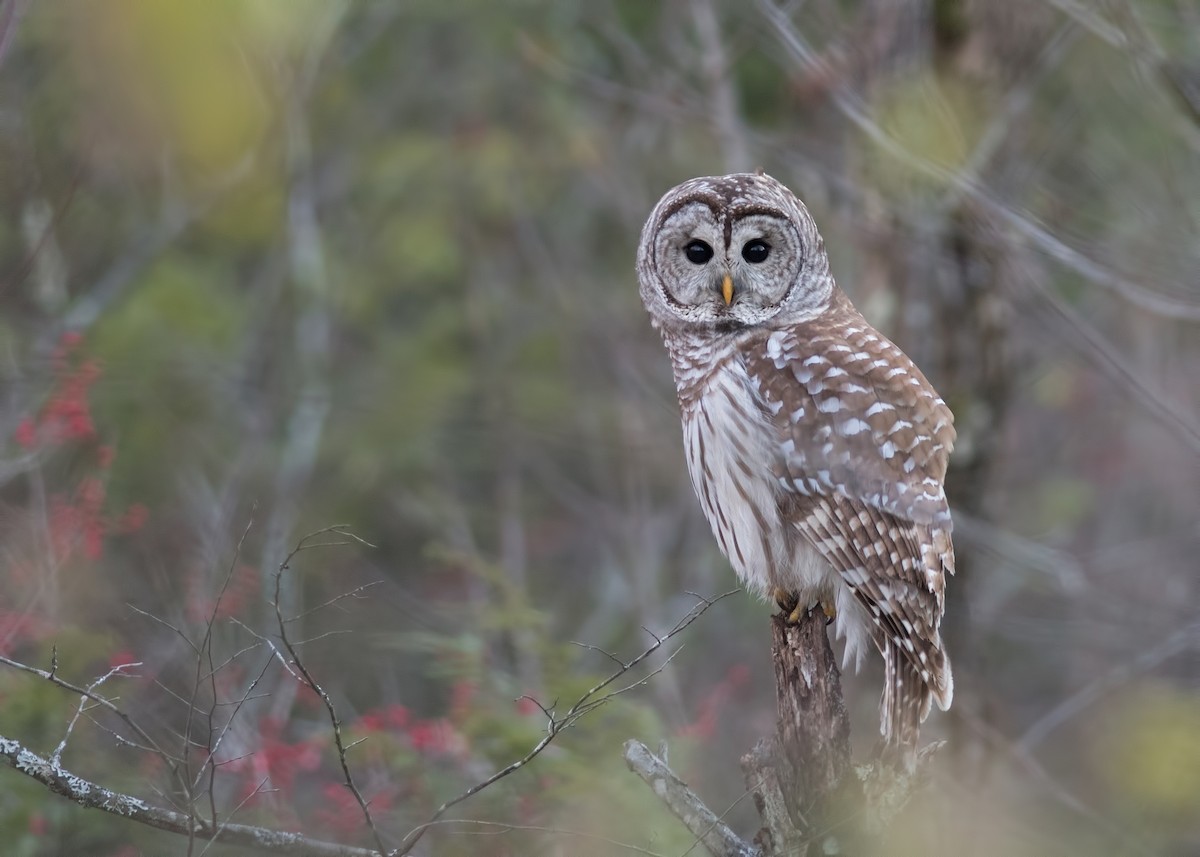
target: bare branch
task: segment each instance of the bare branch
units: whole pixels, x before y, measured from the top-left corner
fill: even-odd
[[[609,692],[598,698],[592,700],[582,706],[572,716],[571,723],[565,723],[563,727],[572,725],[575,720],[606,703],[612,698],[644,685],[651,679],[659,674],[670,664],[684,647],[680,646],[666,658],[662,664],[640,679],[630,684]]]
[[[264,777],[249,794],[246,795],[227,815],[227,819],[232,817],[258,795],[275,791],[270,789],[264,789],[264,785],[268,782],[269,777]],[[208,841],[200,853],[201,857],[215,844],[222,831],[228,827],[228,819],[219,825],[213,838]]]
[[[293,549],[284,559],[280,567],[286,569],[293,558],[303,551],[327,547],[333,547],[350,545],[354,543],[373,548],[377,547],[351,532],[349,524],[335,524],[309,533],[302,537]],[[318,537],[333,533],[351,540],[349,541],[314,542]]]
[[[1181,78],[1178,66],[1170,60],[1166,53],[1142,23],[1133,4],[1125,3],[1116,5],[1128,24],[1125,28],[1111,22],[1089,5],[1071,0],[1044,0],[1049,4],[1087,29],[1094,35],[1111,46],[1129,55],[1133,61],[1150,73],[1143,75],[1144,79],[1157,79],[1166,92],[1174,98],[1183,116],[1196,126],[1200,126],[1200,103]],[[1200,139],[1189,124],[1189,139],[1195,145]]]
[[[142,727],[112,701],[92,691],[61,679],[52,671],[48,672],[10,659],[0,654],[0,663],[38,676],[64,689],[80,695],[96,703],[114,714],[142,741],[165,762],[180,786],[186,791],[187,783],[179,768],[178,761],[163,749]]]
[[[85,705],[89,698],[88,694],[82,694],[75,713],[69,723],[62,739],[51,755],[51,763],[57,767],[61,762],[61,757],[66,748],[68,741],[79,718],[85,711]],[[115,675],[123,674],[124,669],[143,665],[139,663],[122,664],[109,670],[109,672],[93,681],[87,688],[87,692],[90,693]]]
[[[624,758],[630,770],[638,774],[666,804],[671,811],[715,857],[760,857],[761,851],[743,840],[714,813],[702,801],[666,764],[639,741],[630,740],[625,743]]]
[[[192,819],[186,814],[151,805],[138,798],[111,790],[76,775],[27,749],[17,741],[0,736],[0,757],[11,767],[45,786],[52,792],[88,808],[98,809],[152,827],[202,840],[211,840],[219,836],[224,844],[246,846],[268,853],[285,854],[291,857],[373,857],[377,851],[326,842],[298,834],[245,825],[226,824],[216,827],[200,819]]]
[[[549,708],[535,698],[529,695],[523,695],[515,701],[529,700],[539,708],[549,721],[553,722],[555,718],[554,715],[554,708],[557,704],[557,700]]]
[[[948,188],[937,206],[944,213],[958,204],[966,188],[973,186],[980,178],[985,168],[999,150],[1014,128],[1020,127],[1019,117],[1027,111],[1033,100],[1034,91],[1059,64],[1070,46],[1074,44],[1079,30],[1069,22],[1059,28],[1041,48],[1037,61],[1021,83],[1006,94],[1000,107],[994,114],[959,172],[962,181]]]
[[[91,715],[96,706],[82,708],[82,715],[97,728],[111,737],[115,743],[133,750],[150,753],[155,753],[154,748],[140,744],[127,738],[112,728]]]
[[[741,802],[755,794],[754,788],[747,788],[742,794],[730,803],[723,812],[717,815],[717,821],[723,823],[726,816],[736,808]],[[677,857],[687,857],[699,846],[704,845],[703,836],[696,836],[691,845]],[[668,765],[666,741],[660,744],[657,755],[664,765]],[[712,825],[703,831],[705,836],[713,829]]]

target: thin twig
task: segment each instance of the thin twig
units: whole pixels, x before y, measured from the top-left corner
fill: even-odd
[[[703,830],[701,834],[697,834],[691,846],[677,857],[687,857],[699,846],[704,844],[704,837],[716,829],[716,824],[723,824],[725,819],[740,803],[753,794],[753,790],[748,788],[737,798],[727,806],[725,810],[716,816],[716,820],[708,827]],[[659,757],[665,766],[668,760],[664,754],[664,747],[660,747]]]
[[[298,681],[303,681],[302,677],[295,671],[273,641],[255,631],[236,617],[230,617],[230,621],[242,628],[270,648],[272,652],[273,657],[278,660],[287,673]]]
[[[452,807],[466,800],[523,767],[537,756],[564,730],[571,727],[578,719],[606,702],[611,697],[644,683],[645,679],[599,697],[594,697],[650,657],[665,643],[680,633],[716,603],[740,591],[736,588],[710,599],[690,592],[701,602],[694,606],[662,637],[653,635],[656,641],[627,663],[615,658],[623,666],[583,693],[561,718],[553,716],[553,708],[548,709],[539,703],[539,707],[549,718],[546,735],[522,757],[442,804],[427,821],[409,831],[395,853],[396,857],[402,857],[410,852],[428,829],[438,821]],[[661,666],[652,675],[662,670]]]
[[[662,664],[640,679],[628,685],[612,691],[590,701],[585,705],[581,707],[574,717],[575,720],[606,703],[613,698],[630,691],[645,684],[664,670],[682,650],[683,646],[680,646],[667,657]],[[661,645],[661,640],[655,644],[656,648]],[[569,725],[573,725],[573,721]]]
[[[62,739],[50,757],[53,765],[57,767],[61,762],[61,757],[66,748],[68,741],[79,718],[85,712],[85,705],[89,698],[89,694],[95,691],[100,686],[115,675],[123,674],[123,670],[132,667],[142,666],[141,662],[124,664],[111,668],[109,672],[93,681],[87,688],[88,693],[82,694],[76,711],[69,723]]]
[[[570,641],[571,644],[585,649],[599,653],[603,655],[624,669],[627,665],[613,654],[600,647],[576,641]]]
[[[236,651],[223,661],[215,666],[215,672],[219,672],[236,661],[243,655],[261,648],[262,642],[255,642],[254,644],[246,646]]]
[[[268,657],[259,672],[247,687],[245,692],[238,700],[227,703],[219,703],[220,706],[233,704],[233,710],[228,717],[224,725],[213,740],[204,764],[199,770],[194,784],[198,787],[200,778],[205,768],[209,768],[215,775],[215,757],[224,739],[231,729],[235,719],[247,702],[256,697],[252,695],[253,691],[262,680],[274,658]],[[214,777],[210,773],[210,788]],[[214,710],[218,706],[214,704]]]
[[[91,716],[91,712],[97,708],[93,706],[83,709],[82,714],[91,724],[112,738],[119,745],[142,752],[155,753],[154,748],[140,744],[122,735],[98,719]]]
[[[368,803],[356,785],[347,760],[347,748],[343,741],[340,718],[330,696],[311,674],[301,659],[297,650],[287,635],[287,621],[283,615],[281,604],[281,591],[283,572],[287,570],[292,559],[303,550],[357,543],[370,546],[368,542],[348,532],[345,525],[334,525],[304,536],[279,565],[274,575],[273,603],[280,639],[305,684],[320,697],[325,707],[332,727],[335,745],[345,785],[353,795],[373,836],[380,855],[387,855],[387,849],[371,814]],[[346,536],[354,542],[315,542],[316,537],[332,532]]]
[[[294,647],[301,647],[327,638],[350,634],[353,632],[348,629],[335,629],[323,632],[315,636],[291,642]]]
[[[206,769],[210,773],[207,792],[209,799],[209,820],[212,825],[218,825],[215,792],[215,769],[212,743],[213,725],[219,695],[216,683],[216,671],[213,656],[213,629],[219,614],[220,604],[226,593],[236,571],[244,543],[254,523],[250,518],[236,544],[225,575],[205,624],[205,632],[196,652],[196,665],[191,699],[188,706],[183,735],[191,736],[193,716],[198,712],[196,705],[201,685],[206,681],[203,672],[206,661],[208,668],[207,680],[211,699],[207,713],[207,758],[199,767],[195,781],[186,793],[189,815],[195,815],[195,792]],[[191,741],[185,740],[182,754],[186,771],[189,762]],[[189,834],[187,854],[191,857],[194,850],[194,837]]]
[[[153,614],[127,602],[126,606],[135,612],[163,626],[171,631],[184,641],[191,650],[198,654],[199,650],[198,646],[180,629],[160,617]]]
[[[341,594],[297,615],[285,620],[289,623],[292,623],[315,613],[327,607],[333,606],[339,602],[348,598],[357,598],[367,589],[380,585],[383,581],[372,581],[347,592]],[[375,547],[364,541],[362,543],[372,547]]]
[[[218,825],[213,837],[207,842],[201,851],[199,857],[203,857],[217,841],[221,834],[228,826],[230,819],[258,795],[275,791],[271,789],[266,790],[263,788],[269,780],[269,776],[264,776],[252,791],[248,794],[226,815],[226,819]]]

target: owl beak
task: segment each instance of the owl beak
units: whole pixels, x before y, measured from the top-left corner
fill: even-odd
[[[730,275],[726,274],[722,282],[721,292],[726,306],[730,306],[733,298],[733,282]]]

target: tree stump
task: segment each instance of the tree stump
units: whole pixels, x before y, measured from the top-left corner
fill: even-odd
[[[765,855],[790,855],[842,853],[841,843],[823,834],[833,813],[854,796],[852,790],[857,780],[852,774],[849,718],[841,689],[840,674],[826,631],[827,620],[821,610],[811,611],[796,624],[790,624],[781,616],[771,617],[772,651],[777,691],[777,730],[774,736],[760,740],[741,760],[745,781],[764,825],[754,839]]]
[[[749,843],[722,822],[661,759],[637,740],[625,743],[625,760],[631,769],[640,775],[670,809],[715,857],[809,857],[861,853],[884,832],[917,788],[924,764],[940,742],[919,753],[917,774],[907,773],[879,759],[861,765],[852,765],[849,720],[841,687],[840,674],[826,631],[827,619],[818,608],[791,625],[781,615],[770,618],[777,699],[776,734],[760,740],[740,761],[747,786],[763,825]]]

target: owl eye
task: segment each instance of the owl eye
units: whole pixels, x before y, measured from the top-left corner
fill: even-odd
[[[693,240],[684,247],[686,259],[695,264],[700,265],[707,263],[714,255],[713,248],[705,242],[700,240]]]
[[[764,241],[760,239],[756,239],[748,242],[742,247],[742,256],[745,261],[752,264],[757,264],[767,260],[771,247]]]

